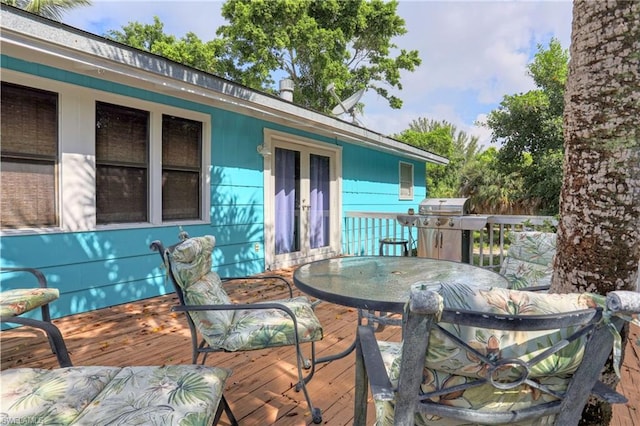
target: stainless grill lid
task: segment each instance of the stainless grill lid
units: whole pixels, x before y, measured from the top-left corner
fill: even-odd
[[[470,203],[469,198],[424,198],[419,206],[419,215],[465,215],[469,213],[469,205]]]

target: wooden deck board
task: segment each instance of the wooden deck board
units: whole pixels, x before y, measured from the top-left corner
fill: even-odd
[[[182,313],[170,312],[177,301],[175,295],[171,294],[54,320],[64,336],[74,365],[144,365],[187,364],[191,362],[191,355],[189,331]],[[291,347],[235,353],[210,353],[207,364],[230,368],[234,371],[225,388],[225,395],[241,425],[252,426],[274,425],[281,426],[296,426],[313,424],[303,394],[292,389],[296,380],[295,354]],[[323,410],[323,424],[339,426],[353,424],[354,357],[352,353],[345,358],[318,365],[314,377],[308,386],[314,404]],[[46,337],[41,331],[22,327],[0,333],[1,368],[28,367],[53,368],[57,366],[56,358],[51,354]],[[632,326],[626,346],[624,363],[621,369],[623,376],[618,388],[629,399],[629,403],[615,406],[613,426],[640,426],[640,349],[634,343],[639,337],[639,327]],[[318,357],[340,352],[348,348],[354,337],[358,312],[352,309],[323,302],[315,309],[325,329],[325,338],[316,345]],[[233,300],[246,302],[286,297],[285,288],[279,285],[238,283],[230,294]],[[400,339],[399,327],[388,327],[377,336],[383,339]],[[371,402],[368,411],[369,424],[373,424],[374,413]],[[278,271],[290,279],[292,270]],[[220,425],[229,425],[224,414]],[[308,354],[308,345],[304,349]]]

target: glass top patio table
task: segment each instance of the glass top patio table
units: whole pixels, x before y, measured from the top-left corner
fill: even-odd
[[[402,313],[409,296],[411,286],[418,282],[430,285],[453,283],[463,283],[485,287],[508,287],[508,280],[498,273],[473,265],[451,261],[417,257],[356,256],[334,258],[312,262],[301,266],[294,272],[293,279],[296,286],[306,294],[328,302],[367,310]]]

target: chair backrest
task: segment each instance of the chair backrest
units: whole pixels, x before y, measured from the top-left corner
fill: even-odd
[[[215,237],[207,235],[200,237],[186,238],[181,242],[166,248],[160,241],[155,241],[151,244],[151,248],[159,252],[163,260],[168,276],[174,287],[179,300],[182,306],[191,305],[191,306],[232,304],[222,285],[221,278],[212,270],[212,253],[215,246]],[[225,326],[232,322],[233,312],[226,310],[188,311],[187,318],[194,337],[196,330],[200,330],[202,325],[206,323],[207,334],[211,336],[217,334],[212,330],[217,323],[224,330]],[[224,334],[223,330],[219,334]]]
[[[513,232],[509,234],[511,241],[507,254],[501,265],[500,274],[506,277],[512,283],[510,288],[519,289],[527,287],[549,287],[552,274],[553,258],[556,252],[556,234],[547,232],[531,231]]]
[[[439,424],[431,420],[443,417],[471,423],[506,423],[550,416],[547,420],[551,423],[556,415],[562,416],[562,424],[569,419],[577,421],[591,391],[613,347],[613,336],[604,321],[603,310],[605,297],[589,294],[552,294],[495,288],[487,289],[459,286],[462,292],[454,297],[450,293],[445,297],[435,292],[419,288],[413,289],[409,305],[400,365],[393,366],[390,376],[398,380],[395,408],[395,424],[413,424],[415,412],[419,412],[417,424]]]
[[[556,252],[556,233],[533,231],[517,231],[510,233],[511,242],[500,269],[500,274],[504,275],[511,283],[510,288],[517,289],[532,289],[536,287],[549,289],[553,270],[553,259]],[[636,291],[640,291],[640,263],[639,261],[636,285]]]

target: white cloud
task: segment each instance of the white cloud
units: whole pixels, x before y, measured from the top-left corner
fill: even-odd
[[[482,123],[485,123],[487,118],[487,114],[479,114],[473,124],[466,130],[468,134],[478,137],[478,145],[485,148],[492,146],[499,148],[499,144],[492,142],[492,134],[490,129],[482,125]]]
[[[423,62],[416,72],[403,74],[402,82],[404,90],[393,93],[403,99],[402,111],[391,110],[384,99],[366,97],[365,120],[373,130],[386,134],[397,133],[407,128],[410,121],[419,117],[450,121],[460,129],[479,136],[485,145],[490,142],[490,131],[473,125],[477,119],[495,109],[504,96],[530,90],[535,86],[527,73],[527,66],[541,42],[545,47],[552,36],[558,38],[566,49],[569,45],[572,6],[570,2],[462,1],[401,1],[397,12],[405,19],[408,33],[395,42],[401,48],[419,50]]]

